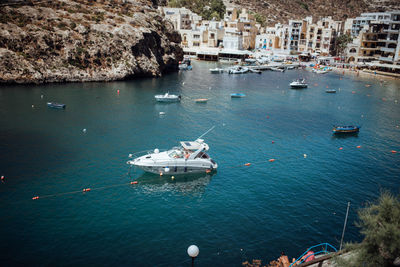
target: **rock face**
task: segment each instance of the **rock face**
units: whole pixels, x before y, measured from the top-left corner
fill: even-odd
[[[183,52],[179,45],[181,40],[179,33],[175,32],[171,23],[165,20],[157,10],[157,0],[146,0],[104,1],[98,2],[83,0],[59,0],[57,1],[44,1],[40,4],[28,5],[6,5],[1,8],[0,15],[0,82],[15,83],[72,82],[79,81],[108,81],[147,76],[160,76],[164,73],[177,70],[178,62],[183,58]]]

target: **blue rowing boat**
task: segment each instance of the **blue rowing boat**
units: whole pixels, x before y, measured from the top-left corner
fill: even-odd
[[[47,102],[47,106],[50,108],[61,109],[65,109],[66,107],[66,105],[61,103],[51,102]]]
[[[333,127],[333,131],[335,134],[348,133],[358,133],[360,128],[362,128],[359,126],[335,126]]]
[[[241,98],[247,96],[245,94],[241,93],[232,93],[231,96],[231,98]]]

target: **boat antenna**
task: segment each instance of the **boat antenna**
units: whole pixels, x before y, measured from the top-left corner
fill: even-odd
[[[201,138],[209,132],[215,128],[215,126],[212,127],[200,136],[196,139],[196,140]]]

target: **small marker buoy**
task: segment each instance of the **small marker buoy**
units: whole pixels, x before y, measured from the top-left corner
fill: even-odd
[[[172,181],[174,179],[176,178],[173,176],[171,176]]]
[[[357,148],[361,148],[360,144],[359,146],[358,144]]]
[[[117,91],[117,94],[121,93],[120,92],[119,88]]]
[[[250,166],[252,164],[250,163],[247,163],[243,165],[247,166]]]
[[[386,98],[382,98],[382,101],[386,101]]]
[[[85,127],[82,131],[84,133],[88,132],[87,131]]]
[[[343,150],[343,147],[340,147],[339,150]]]
[[[5,175],[1,176],[1,180],[4,180],[5,177],[3,176]]]
[[[268,120],[270,118],[268,114],[266,117]]]
[[[182,82],[182,85],[186,84],[184,83],[186,82]]]
[[[164,175],[162,174],[164,173],[160,172],[160,176]]]
[[[34,200],[40,199],[39,198],[39,196],[35,196],[31,199]]]
[[[272,141],[272,144],[276,143],[274,142],[276,141]]]
[[[133,182],[130,182],[130,184],[137,184],[139,182],[135,181],[131,181]]]
[[[34,105],[32,105],[32,108],[34,108]]]
[[[352,90],[352,94],[355,94],[357,92],[353,91]]]
[[[87,188],[83,189],[83,192],[87,192],[91,191],[91,188]]]
[[[329,86],[326,86],[326,88],[329,88]]]
[[[307,158],[307,154],[303,154],[303,157],[306,158]]]
[[[159,112],[159,115],[165,115],[165,112]]]
[[[395,150],[391,150],[391,154],[392,152],[394,154],[398,152]]]
[[[41,99],[43,99],[43,95],[41,95]]]
[[[276,160],[274,159],[269,159],[269,162],[274,162]]]

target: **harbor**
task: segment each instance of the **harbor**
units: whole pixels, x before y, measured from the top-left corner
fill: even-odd
[[[261,75],[249,72],[243,75],[211,74],[210,69],[232,67],[223,63],[192,60],[192,71],[183,70],[158,78],[102,83],[68,83],[33,85],[3,85],[0,89],[0,152],[2,156],[0,193],[1,199],[0,241],[1,259],[9,265],[85,265],[89,263],[98,266],[189,266],[191,261],[186,252],[189,244],[195,244],[201,249],[195,266],[240,266],[243,262],[260,259],[267,263],[278,257],[281,251],[296,258],[313,245],[327,242],[338,249],[348,202],[352,202],[344,241],[360,241],[362,237],[354,223],[357,211],[365,202],[376,198],[380,187],[398,191],[399,164],[400,136],[400,85],[398,80],[343,74],[332,70],[323,75],[311,71],[311,67],[297,68],[283,72],[264,70]],[[218,165],[218,170],[211,172],[171,175],[172,168],[162,174],[152,174],[128,165],[130,153],[169,149],[186,140],[193,141],[213,127],[203,138],[209,149],[208,153]],[[357,134],[345,135],[333,134],[333,126],[361,125]],[[154,96],[179,95],[179,101],[158,102]],[[292,89],[290,83],[303,78],[308,86],[303,89]],[[48,108],[47,102],[65,104],[67,108]],[[234,98],[231,94],[244,94]],[[333,95],[326,90],[336,90]]]

